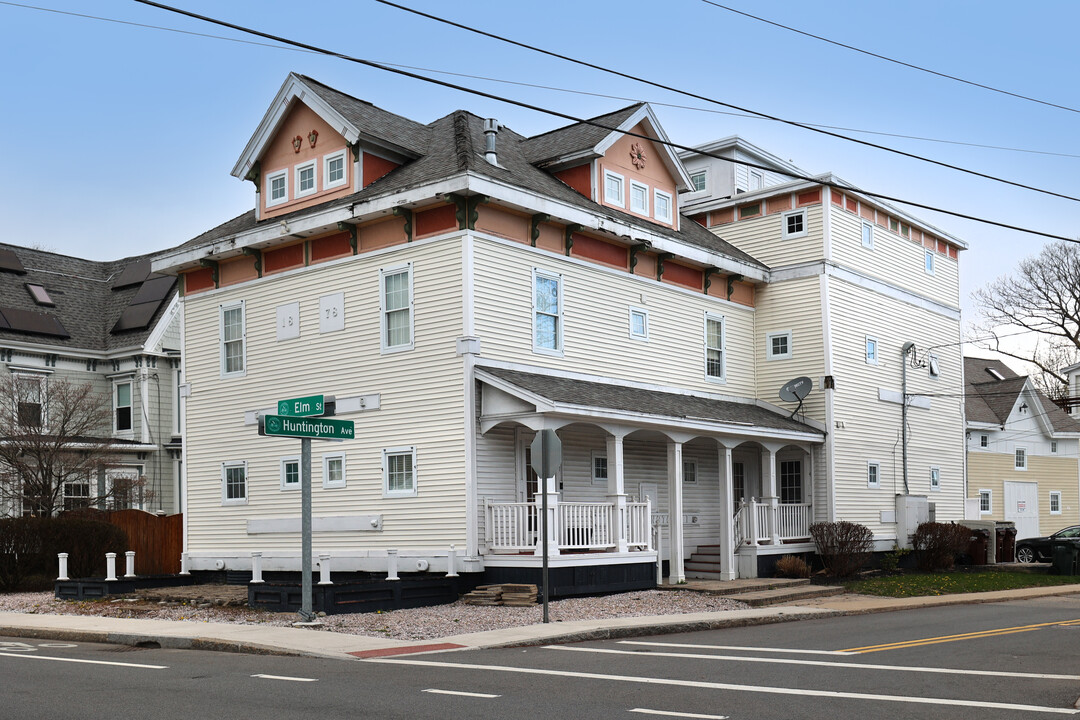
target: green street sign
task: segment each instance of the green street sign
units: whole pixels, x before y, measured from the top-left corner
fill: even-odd
[[[315,395],[310,396],[277,401],[277,415],[282,416],[303,417],[320,416],[325,413],[324,395]]]
[[[350,421],[325,418],[300,418],[275,415],[266,415],[259,418],[259,434],[266,436],[336,440],[354,439],[354,422]]]

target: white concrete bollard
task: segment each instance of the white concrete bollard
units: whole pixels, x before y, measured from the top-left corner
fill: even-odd
[[[132,578],[136,577],[135,572],[135,551],[128,551],[125,553],[126,563],[126,571],[124,577],[127,578]]]
[[[447,577],[458,577],[456,570],[456,563],[457,559],[456,546],[451,544],[447,557]]]
[[[113,552],[106,553],[107,563],[107,574],[106,581],[117,581],[116,572],[116,560],[117,554]]]
[[[251,552],[252,562],[252,578],[250,582],[253,584],[260,584],[264,582],[262,576],[262,552]]]
[[[387,552],[387,580],[395,581],[400,579],[398,575],[398,551],[395,549],[389,549]]]
[[[319,570],[320,578],[318,584],[321,585],[329,585],[333,584],[330,578],[331,571],[330,568],[330,553],[319,553]]]
[[[68,561],[69,553],[58,553],[59,571],[58,581],[66,581],[70,579],[68,576]]]
[[[181,566],[180,575],[190,575],[190,557],[188,552],[182,552],[181,555]]]

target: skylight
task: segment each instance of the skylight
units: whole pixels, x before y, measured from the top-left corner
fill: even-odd
[[[50,297],[44,286],[38,284],[26,283],[26,287],[35,302],[39,305],[53,307],[55,304]]]

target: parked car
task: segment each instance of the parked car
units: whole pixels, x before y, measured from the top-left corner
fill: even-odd
[[[1026,538],[1016,542],[1015,556],[1017,561],[1022,563],[1039,562],[1050,562],[1053,554],[1053,542],[1057,540],[1080,540],[1080,524],[1062,529],[1047,537]]]

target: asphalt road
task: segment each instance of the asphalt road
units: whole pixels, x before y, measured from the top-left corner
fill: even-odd
[[[959,606],[701,632],[542,647],[416,655],[351,662],[0,638],[0,718],[249,718],[570,718],[725,717],[735,720],[884,718],[1007,719],[1080,715],[1074,707],[1080,692],[1080,595],[1009,603]]]

